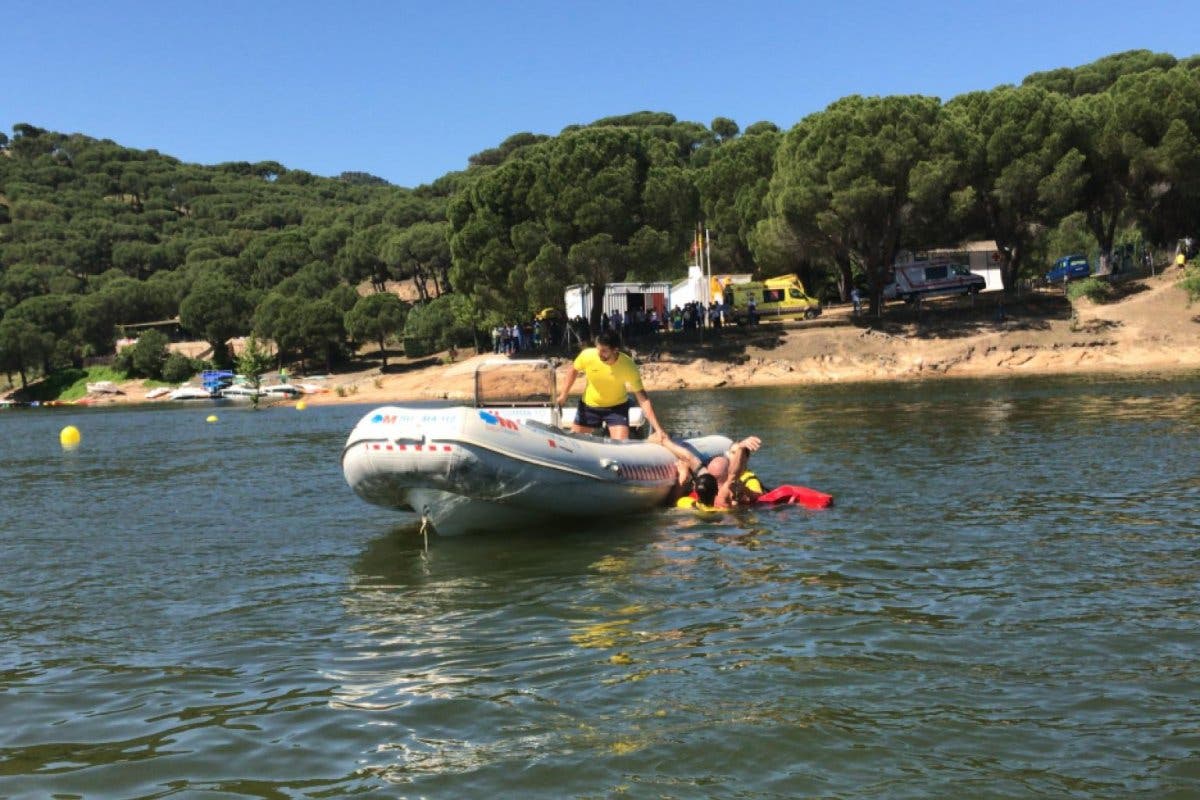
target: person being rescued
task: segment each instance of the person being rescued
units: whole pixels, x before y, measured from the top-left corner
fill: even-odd
[[[747,468],[750,454],[760,449],[763,443],[758,436],[750,436],[734,444],[725,455],[714,456],[705,466],[695,454],[671,440],[663,433],[653,438],[675,456],[678,477],[667,502],[677,508],[692,508],[700,510],[720,510],[756,504],[799,504],[809,508],[824,508],[832,505],[833,496],[802,486],[784,485],[768,491],[755,473]]]

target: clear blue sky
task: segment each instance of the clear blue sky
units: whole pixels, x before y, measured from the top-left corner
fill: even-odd
[[[767,119],[785,128],[845,95],[927,94],[942,98],[1019,81],[1030,72],[1084,64],[1114,52],[1142,48],[1184,57],[1200,52],[1200,4],[1188,2],[1018,0],[1002,3],[897,1],[885,2],[655,2],[651,0],[472,2],[413,0],[346,2],[224,0],[172,3],[108,1],[102,2],[12,2],[0,18],[0,130],[22,122],[61,132],[78,132],[200,163],[270,160],[323,175],[363,170],[403,186],[415,186],[466,166],[467,158],[522,130],[556,135],[564,126],[641,110],[662,111],[707,124],[716,116],[728,116],[743,126]]]

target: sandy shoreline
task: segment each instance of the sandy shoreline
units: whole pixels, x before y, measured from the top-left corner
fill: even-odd
[[[1072,305],[1059,295],[1036,296],[1007,309],[1003,321],[996,317],[996,298],[950,299],[923,313],[920,319],[909,309],[894,310],[870,327],[850,317],[846,308],[830,308],[820,320],[784,328],[774,324],[727,331],[701,342],[676,335],[664,335],[634,347],[648,392],[744,386],[771,386],[964,377],[972,378],[1107,373],[1186,373],[1200,370],[1200,308],[1190,308],[1186,293],[1176,285],[1182,274],[1178,269],[1122,285],[1127,295],[1117,302],[1099,305],[1083,299]],[[323,382],[328,390],[303,398],[309,406],[337,403],[381,404],[422,400],[467,400],[472,398],[474,365],[491,354],[443,364],[433,360],[330,376]],[[87,398],[93,404],[148,402],[140,380],[121,384],[124,395]]]

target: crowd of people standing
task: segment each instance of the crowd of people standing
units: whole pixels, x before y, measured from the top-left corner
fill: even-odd
[[[690,331],[704,327],[706,318],[710,327],[717,328],[732,322],[727,306],[723,302],[714,301],[707,306],[700,302],[693,301],[660,314],[657,309],[636,309],[623,313],[619,310],[603,313],[600,322],[600,332],[614,332],[626,338],[649,334]],[[581,317],[576,317],[576,323],[587,324]]]
[[[660,313],[656,308],[604,311],[600,317],[598,330],[593,331],[587,319],[579,315],[565,323],[556,317],[535,318],[525,321],[509,322],[494,326],[491,331],[492,351],[496,354],[510,355],[534,352],[541,352],[569,345],[567,338],[573,338],[579,343],[591,341],[597,334],[614,333],[624,342],[649,335],[695,331],[706,326],[716,329],[733,323],[729,308],[722,301],[714,301],[707,305],[694,301]],[[570,336],[566,338],[567,329],[569,325]]]
[[[535,319],[522,322],[514,322],[494,326],[491,332],[492,347],[495,354],[510,355],[531,352],[543,352],[558,345],[561,341],[563,333],[562,323],[557,319]]]

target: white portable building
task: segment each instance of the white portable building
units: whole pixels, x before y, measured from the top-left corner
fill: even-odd
[[[606,285],[602,306],[604,311],[610,313],[618,310],[624,313],[641,308],[646,311],[656,310],[661,317],[674,303],[671,295],[672,287],[668,281],[640,282],[615,282]],[[567,287],[564,294],[565,311],[569,320],[578,317],[590,319],[592,304],[592,287],[587,284],[576,284]]]

